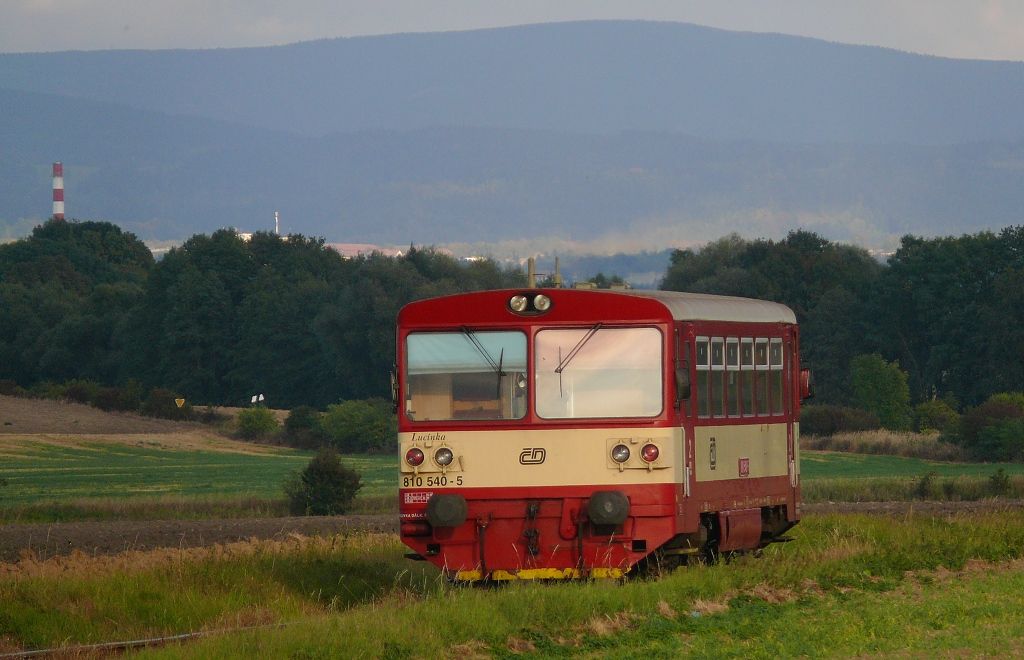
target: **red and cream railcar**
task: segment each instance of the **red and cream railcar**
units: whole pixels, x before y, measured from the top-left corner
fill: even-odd
[[[652,557],[669,563],[689,555],[755,549],[779,539],[800,517],[798,424],[801,389],[798,330],[792,310],[780,304],[741,298],[671,292],[530,289],[469,293],[416,302],[403,307],[398,319],[396,396],[399,406],[401,536],[412,558],[429,560],[458,581],[619,576]]]

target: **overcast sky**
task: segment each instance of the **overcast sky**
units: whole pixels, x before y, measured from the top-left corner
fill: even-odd
[[[960,58],[1024,60],[1024,0],[710,0],[699,2],[684,0],[145,0],[0,0],[0,52],[127,48],[204,48],[270,45],[322,38],[403,32],[424,32],[586,19],[640,19],[688,22],[734,30],[794,34],[848,43],[878,45],[916,52]]]

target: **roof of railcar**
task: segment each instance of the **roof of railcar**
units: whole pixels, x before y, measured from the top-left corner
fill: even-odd
[[[574,299],[593,312],[596,298],[639,299],[645,299],[662,307],[666,315],[677,321],[705,321],[759,323],[796,323],[795,314],[787,306],[772,302],[747,298],[669,291],[639,290],[551,289],[525,290],[492,290],[450,295],[410,303],[403,308],[400,317],[413,310],[444,309],[438,305],[454,307],[461,299],[480,297],[484,299],[502,298],[520,293],[544,293],[556,301],[560,298],[565,302]],[[473,316],[481,310],[477,308],[460,310],[459,315]]]
[[[788,306],[768,301],[737,297],[695,293],[653,290],[620,290],[615,293],[655,299],[669,309],[674,319],[679,321],[690,320],[721,321],[731,322],[796,323],[795,313]]]

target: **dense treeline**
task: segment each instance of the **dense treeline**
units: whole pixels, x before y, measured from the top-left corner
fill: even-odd
[[[929,239],[907,236],[884,266],[860,248],[834,244],[812,233],[797,230],[780,241],[762,240],[748,241],[732,234],[697,251],[674,251],[662,288],[747,296],[784,302],[793,308],[800,324],[803,362],[814,370],[820,402],[843,404],[857,403],[851,381],[851,363],[857,355],[876,354],[906,370],[912,401],[919,402],[940,398],[964,406],[979,404],[995,392],[1024,389],[1024,227],[1011,227],[998,232]]]
[[[50,222],[36,228],[27,239],[0,247],[0,378],[28,387],[44,381],[91,380],[106,384],[137,382],[146,387],[168,387],[197,404],[240,404],[259,391],[273,407],[324,406],[342,399],[388,396],[388,370],[393,362],[395,317],[400,307],[413,299],[462,291],[522,284],[519,271],[504,271],[488,260],[465,265],[434,250],[412,249],[400,259],[375,255],[346,260],[319,239],[258,233],[247,243],[230,229],[193,237],[157,262],[136,237],[104,222]]]
[[[45,381],[89,380],[108,385],[169,388],[197,404],[240,404],[259,391],[272,407],[324,406],[342,400],[387,396],[387,372],[393,363],[395,317],[400,306],[411,300],[461,291],[524,285],[524,274],[484,261],[465,264],[431,249],[413,249],[399,259],[376,255],[346,260],[318,239],[257,233],[248,243],[229,230],[193,237],[158,261],[133,235],[105,222],[50,222],[36,228],[30,237],[0,248],[0,378],[28,388]],[[819,403],[859,405],[850,370],[856,356],[875,355],[907,372],[912,404],[940,398],[959,408],[978,405],[997,392],[1024,388],[1024,230],[1018,226],[998,232],[932,239],[906,237],[885,265],[860,248],[832,243],[811,232],[795,231],[781,241],[746,240],[732,234],[695,251],[674,251],[662,287],[668,289],[740,295],[779,301],[793,307],[801,324],[803,360],[815,371]]]

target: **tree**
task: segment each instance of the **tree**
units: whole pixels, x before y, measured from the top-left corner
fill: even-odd
[[[345,453],[358,453],[362,452],[381,453],[392,451],[395,447],[397,429],[395,417],[391,409],[391,403],[382,399],[345,401],[329,406],[321,419],[320,425],[329,443],[338,450]]]
[[[911,426],[910,395],[907,383],[907,375],[896,362],[887,362],[878,354],[858,355],[851,362],[851,381],[854,404],[876,415],[884,427],[893,430],[909,430]]]
[[[295,515],[332,515],[345,514],[362,485],[359,473],[342,464],[336,451],[330,448],[322,448],[302,471],[293,475],[284,485],[285,494],[288,498],[291,512]]]

